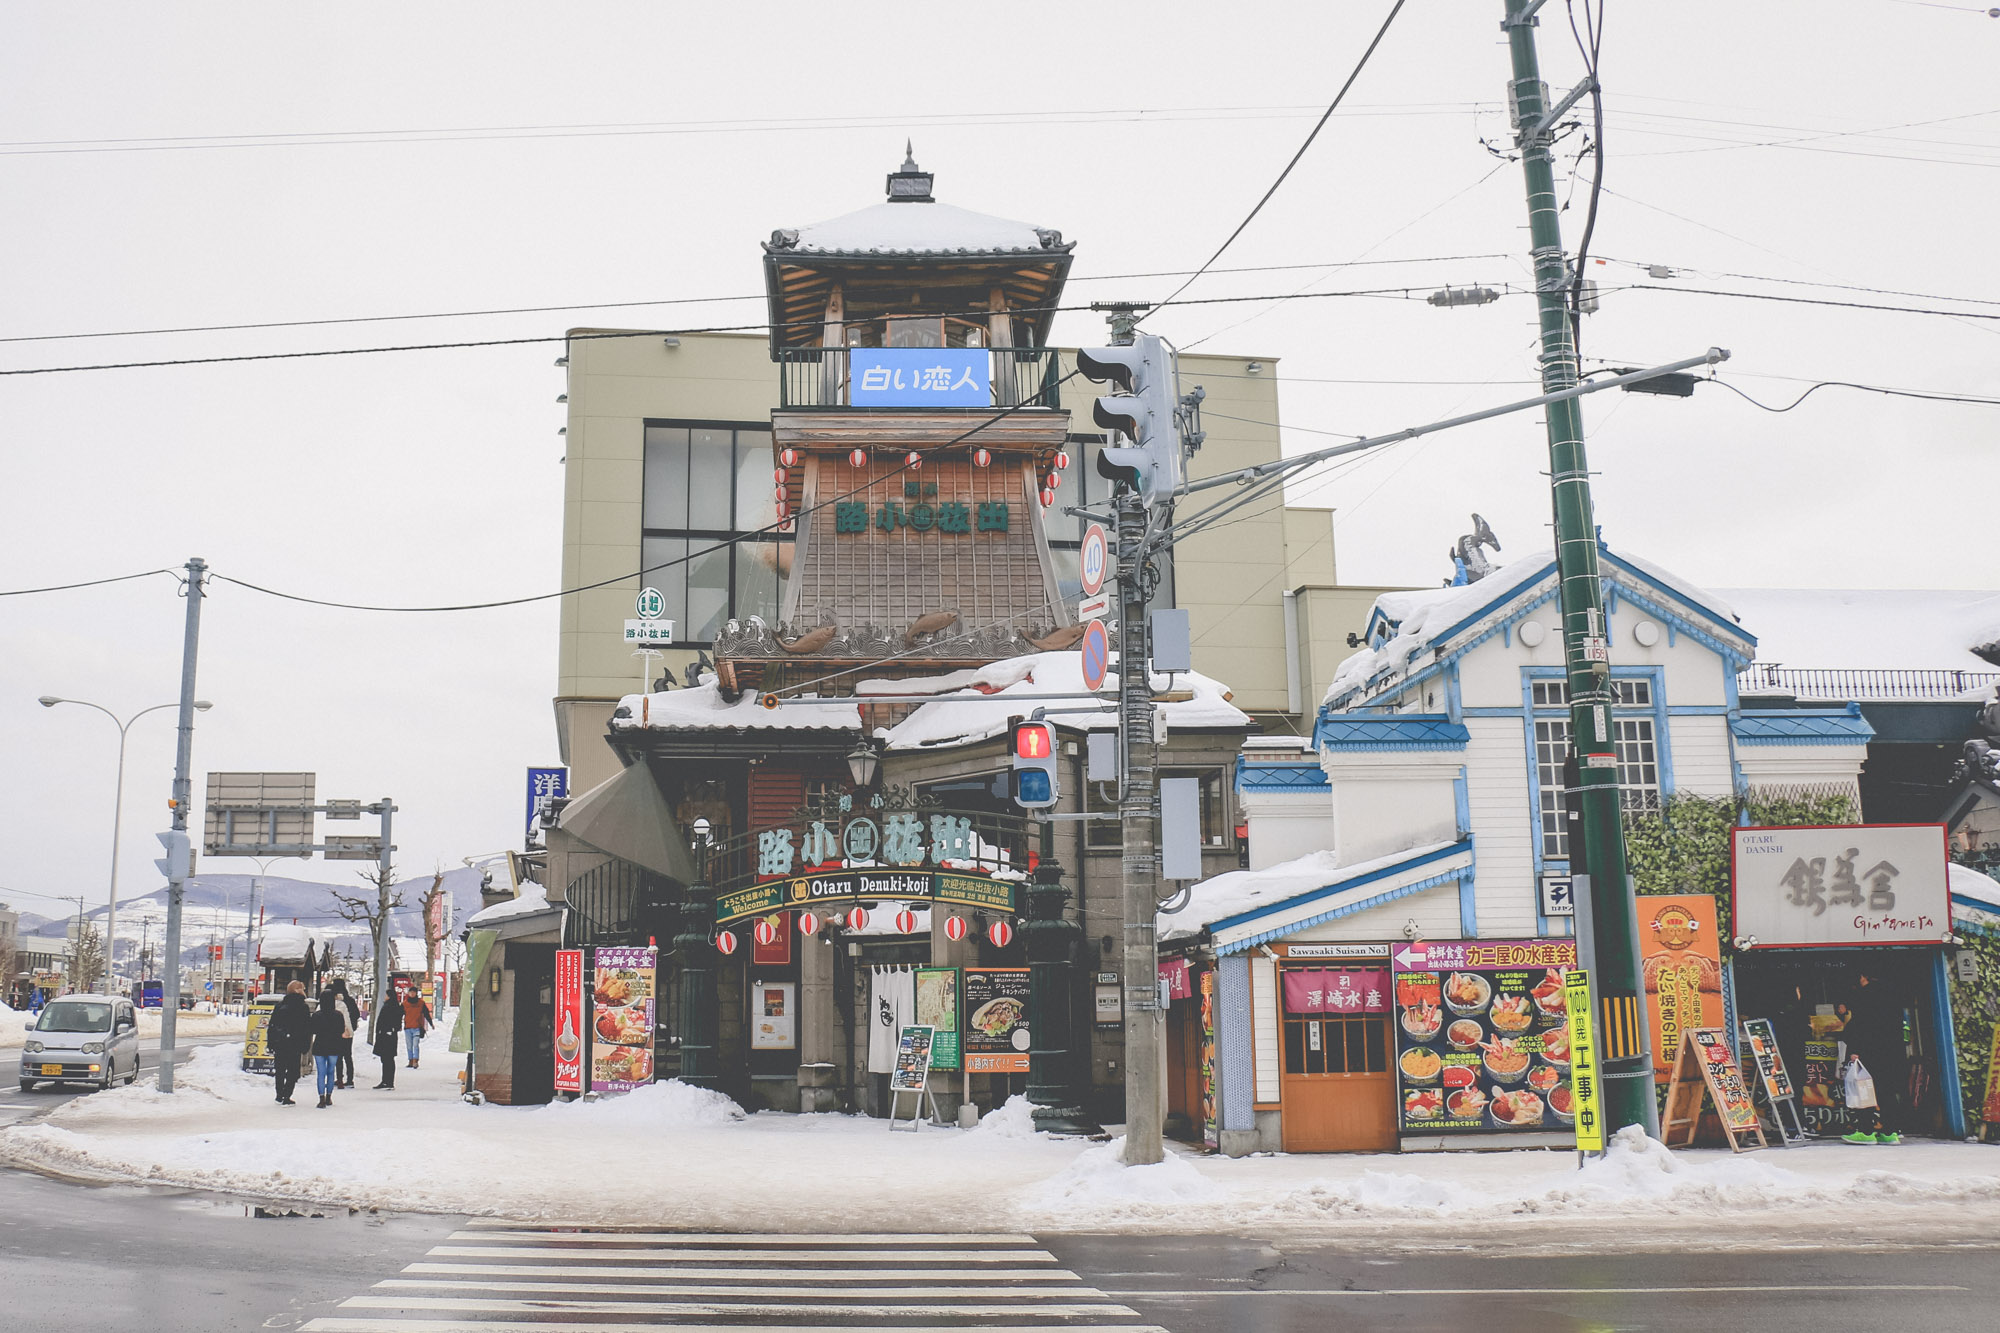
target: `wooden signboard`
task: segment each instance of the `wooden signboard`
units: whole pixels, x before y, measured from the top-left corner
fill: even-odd
[[[1751,1061],[1757,1069],[1771,1113],[1771,1120],[1785,1147],[1803,1143],[1808,1137],[1795,1100],[1795,1089],[1785,1066],[1770,1019],[1750,1017],[1740,1024],[1741,1033]]]
[[[1758,1148],[1769,1147],[1725,1030],[1714,1028],[1685,1029],[1674,1063],[1662,1119],[1662,1140],[1668,1147],[1693,1146],[1702,1111],[1704,1089],[1712,1103],[1733,1152],[1742,1152],[1753,1137]]]

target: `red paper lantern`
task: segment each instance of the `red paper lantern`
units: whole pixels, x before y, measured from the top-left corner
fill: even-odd
[[[1066,451],[1057,451],[1053,458],[1053,466],[1058,470],[1066,469],[1070,464],[1070,459]]]
[[[988,930],[989,939],[996,948],[1004,948],[1010,943],[1014,933],[1014,929],[1007,921],[997,920],[991,924]]]
[[[774,470],[774,481],[780,488],[787,484],[789,474],[787,469],[781,467]]]
[[[754,931],[754,935],[757,945],[769,947],[777,941],[779,934],[779,929],[772,919],[764,919],[757,922]]]
[[[945,933],[948,940],[955,942],[963,940],[967,933],[968,925],[965,919],[954,915],[948,918],[945,924]]]
[[[792,532],[795,527],[795,522],[788,517],[781,520],[778,525],[779,530],[783,532]]]
[[[1055,493],[1053,489],[1044,487],[1040,493],[1040,502],[1043,508],[1053,507],[1055,499]]]
[[[808,911],[801,913],[798,919],[800,931],[805,935],[810,936],[816,934],[821,923],[816,914]]]
[[[1060,471],[1049,471],[1044,478],[1046,488],[1052,490],[1060,487],[1062,478]]]
[[[847,913],[845,923],[849,930],[860,931],[866,926],[868,915],[864,908],[856,906]]]
[[[911,451],[906,454],[905,465],[910,470],[917,470],[922,466],[923,456],[920,452]]]
[[[727,930],[719,931],[714,941],[715,947],[719,953],[725,956],[733,954],[737,947],[737,940],[734,933]]]
[[[795,448],[784,448],[779,455],[779,460],[786,469],[797,466],[800,460],[800,452]]]
[[[861,448],[856,448],[849,453],[849,460],[852,467],[859,468],[866,467],[868,460],[868,454],[866,450]]]
[[[778,518],[783,519],[787,518],[790,512],[788,504],[781,498],[776,502],[775,511]]]
[[[978,468],[987,468],[991,462],[991,451],[982,447],[974,450],[972,454],[972,460]]]
[[[895,923],[898,933],[907,935],[915,932],[917,928],[917,915],[912,911],[906,909],[896,914]]]

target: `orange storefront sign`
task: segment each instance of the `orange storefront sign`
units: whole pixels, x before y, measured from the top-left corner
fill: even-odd
[[[1684,1031],[1724,1026],[1721,973],[1715,901],[1708,895],[1641,896],[1636,899],[1642,971],[1650,1020],[1656,1083],[1668,1082]]]

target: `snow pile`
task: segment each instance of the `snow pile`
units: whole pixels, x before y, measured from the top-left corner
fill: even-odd
[[[1364,862],[1343,866],[1334,850],[1321,850],[1258,870],[1230,871],[1194,885],[1187,902],[1174,911],[1157,914],[1158,939],[1162,943],[1198,934],[1204,928],[1257,907],[1275,904],[1450,847],[1451,842],[1421,845]],[[1340,904],[1328,899],[1323,903],[1329,911]],[[1379,885],[1370,884],[1367,888],[1379,892]]]
[[[25,1039],[25,1032],[36,1021],[36,1015],[30,1011],[16,1010],[0,1001],[0,1047],[20,1046]]]
[[[734,704],[723,700],[718,684],[712,681],[700,685],[655,693],[624,696],[610,725],[617,729],[696,730],[722,728],[771,730],[860,729],[859,711],[853,704],[800,704],[792,707],[764,708],[757,693],[744,692]]]
[[[245,1030],[246,1019],[242,1016],[216,1013],[211,1007],[210,1013],[191,1010],[179,1011],[176,1022],[176,1039],[199,1036],[241,1035]],[[161,1033],[164,1011],[159,1009],[139,1009],[138,1014],[138,1031],[142,1041],[157,1041]]]
[[[1727,591],[1744,615],[1745,627],[1757,635],[1759,661],[1796,668],[1927,669],[1991,672],[1995,665],[1974,653],[1977,647],[2000,638],[2000,597],[1989,591],[1744,588]]]
[[[1031,224],[1001,218],[938,202],[899,201],[882,203],[798,229],[795,251],[831,253],[1000,253],[1041,252],[1044,248],[1039,230]]]
[[[521,882],[517,896],[482,909],[467,920],[467,927],[485,927],[502,920],[542,911],[548,907],[546,887],[530,880]]]
[[[536,1109],[538,1115],[555,1119],[561,1132],[590,1134],[611,1131],[663,1132],[678,1129],[725,1126],[746,1119],[746,1112],[725,1094],[671,1079],[593,1101],[555,1102]]]
[[[1201,1206],[1225,1204],[1229,1191],[1204,1176],[1189,1159],[1171,1149],[1160,1163],[1129,1167],[1122,1160],[1125,1139],[1121,1137],[1087,1148],[1066,1168],[1027,1193],[1022,1205],[1039,1226],[1107,1226],[1122,1222],[1175,1221]]]
[[[911,750],[972,742],[1001,734],[1011,716],[1027,713],[1041,696],[1085,694],[1080,652],[1072,650],[1025,655],[962,674],[974,693],[920,705],[898,725],[883,732],[890,750]],[[1162,702],[1158,706],[1168,729],[1233,729],[1250,727],[1249,716],[1233,706],[1227,685],[1197,672],[1155,673],[1148,675],[1152,689],[1159,693],[1188,691],[1193,697]],[[1115,728],[1116,713],[1108,708],[1099,712],[1066,712],[1052,717],[1058,726],[1079,731]],[[1078,707],[1075,699],[1051,703],[1065,708]],[[1118,658],[1114,652],[1109,660],[1114,671]]]
[[[271,1079],[241,1071],[241,1050],[232,1044],[196,1047],[190,1060],[176,1068],[173,1094],[160,1094],[152,1071],[127,1086],[105,1090],[64,1103],[49,1115],[49,1122],[69,1129],[157,1119],[185,1114],[191,1103],[213,1108],[218,1104],[241,1104],[274,1100]]]
[[[264,925],[260,933],[258,957],[261,962],[302,963],[314,949],[315,937],[309,928],[292,923],[277,922]]]
[[[1035,1138],[1038,1133],[1033,1122],[1033,1105],[1025,1094],[1014,1094],[1006,1103],[982,1116],[976,1127],[969,1132],[968,1137],[1026,1140]]]

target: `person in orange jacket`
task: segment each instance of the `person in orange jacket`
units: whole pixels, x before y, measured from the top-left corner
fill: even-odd
[[[402,1002],[404,1035],[408,1067],[412,1069],[419,1067],[420,1048],[423,1034],[434,1025],[432,1013],[416,989],[412,987],[406,991]]]

